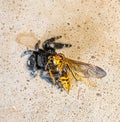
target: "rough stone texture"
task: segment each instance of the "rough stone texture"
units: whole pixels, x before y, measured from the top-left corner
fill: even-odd
[[[0,122],[120,122],[120,0],[15,0],[0,0]],[[21,32],[25,33],[30,32],[34,33],[38,39],[42,42],[46,39],[57,35],[61,35],[64,37],[59,41],[63,42],[67,42],[73,44],[73,47],[69,49],[64,49],[57,51],[63,53],[69,58],[78,60],[98,65],[106,70],[107,74],[105,78],[99,80],[97,79],[91,79],[97,82],[97,88],[89,88],[80,82],[75,83],[71,89],[69,94],[62,92],[58,89],[38,77],[32,79],[26,69],[25,64],[27,58],[20,58],[20,54],[27,48],[15,42],[17,34],[21,33]]]

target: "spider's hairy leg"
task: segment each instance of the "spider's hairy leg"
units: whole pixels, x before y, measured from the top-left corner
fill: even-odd
[[[53,37],[50,39],[54,38],[54,40],[56,40],[62,38],[62,36],[57,36]]]
[[[54,44],[55,40],[62,38],[62,36],[55,36],[57,37],[53,37],[49,39],[48,39],[45,41],[44,41],[42,45],[43,49],[48,50],[50,48],[55,48],[51,45]]]
[[[35,72],[36,74],[36,69],[35,71],[34,69],[30,71],[30,75],[33,79],[36,75]]]
[[[59,43],[54,43],[54,48],[57,49],[61,49],[65,47],[68,48],[72,46],[71,44]]]
[[[40,39],[35,45],[35,50],[38,51],[39,49]]]
[[[52,72],[52,69],[49,69],[49,74],[51,78],[54,85],[56,84],[56,81],[54,76]]]
[[[54,41],[63,37],[61,36],[55,36],[57,37],[53,37],[45,41],[42,46],[44,46],[42,47],[46,50],[53,48],[54,49],[60,49],[64,47],[71,47],[73,45],[69,44],[57,43]]]
[[[21,55],[21,57],[25,56],[26,55],[32,55],[33,53],[33,51],[31,50],[26,50],[28,51],[24,51]]]
[[[62,38],[62,36],[57,36],[53,37],[49,39],[48,39],[44,42],[45,44],[49,43],[53,43],[54,42],[58,39]]]

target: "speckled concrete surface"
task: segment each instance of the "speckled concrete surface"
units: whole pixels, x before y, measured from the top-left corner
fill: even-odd
[[[6,0],[0,0],[0,122],[69,122],[120,122],[120,1],[118,0],[60,0],[13,0],[10,1]],[[59,41],[64,42],[72,43],[73,47],[69,49],[62,49],[57,52],[62,52],[68,57],[72,59],[80,60],[86,62],[95,64],[105,69],[107,73],[106,77],[100,80],[96,79],[91,79],[97,82],[97,88],[89,88],[80,82],[75,83],[71,89],[69,94],[62,92],[38,77],[32,79],[26,69],[25,64],[27,58],[20,58],[20,54],[27,48],[15,42],[17,34],[21,33],[21,32],[25,33],[30,32],[34,33],[38,39],[42,42],[46,39],[57,35],[61,35],[64,37]],[[78,94],[79,90],[81,92]]]

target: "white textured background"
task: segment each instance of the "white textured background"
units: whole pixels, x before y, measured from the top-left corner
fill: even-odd
[[[69,122],[120,122],[120,0],[15,0],[0,0],[0,122]],[[89,88],[81,83],[82,82],[77,82],[71,89],[69,94],[62,92],[38,77],[32,80],[26,69],[25,64],[27,58],[20,58],[20,54],[27,48],[15,42],[17,34],[22,32],[26,33],[29,32],[35,33],[36,37],[41,40],[41,42],[53,36],[61,35],[64,37],[59,41],[63,42],[67,42],[73,44],[73,47],[69,49],[64,49],[57,51],[64,53],[68,58],[79,60],[90,63],[95,64],[105,69],[107,73],[106,77],[100,80],[94,79],[97,83],[97,88]],[[80,89],[80,94],[78,98],[78,92]]]

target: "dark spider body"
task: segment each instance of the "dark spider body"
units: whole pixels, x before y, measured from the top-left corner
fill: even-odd
[[[58,36],[51,38],[43,42],[42,47],[44,49],[40,49],[39,47],[40,41],[37,41],[39,42],[35,45],[35,49],[33,50],[28,50],[23,52],[21,56],[21,57],[27,55],[31,55],[28,58],[27,63],[27,67],[30,72],[30,74],[33,78],[35,76],[35,72],[39,70],[40,70],[40,77],[41,77],[49,82],[53,83],[53,82],[49,74],[47,69],[45,68],[48,62],[48,58],[49,56],[53,56],[57,54],[55,51],[56,49],[60,49],[64,47],[69,47],[73,46],[71,44],[67,44],[57,43],[55,41],[56,39],[60,39],[61,37],[62,36]],[[55,78],[55,80],[59,80],[58,79],[60,75],[60,73],[58,71],[54,70],[52,72]],[[53,69],[57,68],[52,64],[47,67],[49,67]],[[58,83],[58,86],[61,87],[62,86],[59,86],[60,84]]]

